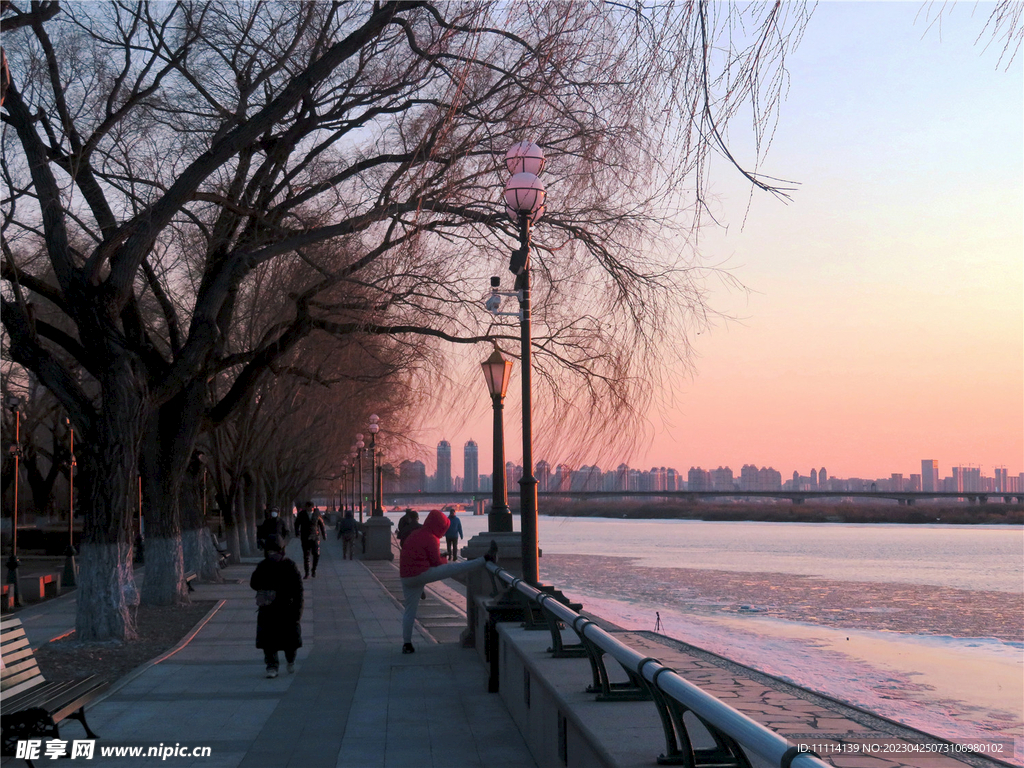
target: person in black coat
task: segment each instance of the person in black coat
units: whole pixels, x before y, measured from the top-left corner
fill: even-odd
[[[283,541],[287,541],[290,534],[287,525],[281,518],[277,507],[267,507],[265,520],[257,526],[256,534],[258,547],[266,552],[266,542],[271,541],[279,537]]]
[[[320,555],[320,540],[326,538],[326,528],[322,516],[311,501],[306,501],[295,520],[295,532],[301,543],[303,554],[304,578],[310,578],[310,560],[312,557],[312,576],[315,578]]]
[[[250,587],[257,591],[257,614],[256,647],[263,650],[267,678],[277,677],[279,665],[278,651],[284,650],[288,673],[293,672],[297,649],[302,646],[300,622],[303,610],[303,585],[296,563],[284,555],[284,541],[280,536],[265,541],[265,559],[258,564],[250,579]]]

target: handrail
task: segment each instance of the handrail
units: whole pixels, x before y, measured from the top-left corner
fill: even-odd
[[[542,592],[493,563],[488,563],[487,568],[497,577],[571,627],[579,635],[613,657],[619,664],[641,676],[653,687],[690,710],[699,717],[722,731],[761,758],[781,768],[833,768],[812,753],[794,753],[794,746],[783,737],[694,685],[657,660],[646,658],[602,629],[597,624],[575,612],[549,594]]]

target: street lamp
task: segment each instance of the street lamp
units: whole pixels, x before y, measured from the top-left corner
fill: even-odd
[[[506,394],[513,364],[502,356],[496,345],[490,357],[481,364],[488,390],[492,400],[493,410],[493,457],[492,480],[492,506],[488,518],[488,532],[513,532],[512,516],[507,503],[507,491],[505,473],[505,461],[503,427],[503,401]]]
[[[339,513],[343,517],[346,509],[347,501],[348,470],[349,464],[348,459],[343,459],[341,463],[342,468],[341,473],[341,477],[339,489]]]
[[[371,516],[379,516],[383,515],[383,511],[380,497],[382,497],[380,477],[378,477],[377,462],[377,456],[375,444],[376,436],[380,429],[379,418],[375,413],[369,417],[369,424],[368,428],[371,438],[371,493],[372,497],[371,512]]]
[[[20,416],[22,405],[22,399],[14,395],[8,395],[5,399],[5,405],[14,415],[16,424],[14,444],[9,449],[14,459],[14,498],[12,524],[12,548],[10,557],[6,564],[8,569],[7,580],[13,597],[14,605],[20,608],[23,604],[21,597],[18,573],[19,562],[17,556],[17,537],[19,490],[20,458],[21,454],[20,435]]]
[[[74,544],[74,474],[76,466],[76,460],[74,452],[74,430],[69,418],[64,418],[69,431],[69,454],[68,465],[69,499],[68,528],[69,537],[68,544],[65,554],[65,560],[63,578],[63,585],[68,586],[76,586],[77,580],[77,569],[75,559],[77,554]]]
[[[512,253],[509,270],[516,275],[515,289],[520,292],[523,447],[523,460],[524,474],[520,482],[520,497],[523,580],[533,586],[539,585],[536,481],[532,456],[531,324],[529,263],[531,227],[544,214],[546,191],[538,176],[544,170],[545,160],[542,148],[531,142],[521,142],[511,146],[506,155],[506,166],[511,176],[505,186],[504,195],[507,213],[518,224],[520,248]]]
[[[359,508],[359,519],[361,524],[364,519],[363,497],[362,486],[363,476],[361,463],[363,450],[365,446],[363,439],[364,435],[361,433],[356,433],[356,441],[353,447],[356,451],[358,466],[358,486]]]
[[[349,494],[350,508],[354,515],[356,507],[355,485],[356,485],[355,477],[356,473],[356,450],[353,444],[349,454]]]

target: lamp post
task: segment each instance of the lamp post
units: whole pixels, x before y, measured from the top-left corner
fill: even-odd
[[[77,568],[75,559],[77,552],[74,546],[74,474],[76,466],[76,460],[74,452],[74,430],[69,418],[65,418],[65,422],[69,430],[69,449],[68,470],[69,492],[68,535],[68,544],[65,554],[65,560],[63,576],[63,586],[76,586],[77,580]]]
[[[363,450],[365,446],[362,433],[357,433],[354,448],[356,450],[358,467],[358,487],[359,509],[359,520],[362,524],[364,520],[363,497],[362,487],[363,475],[361,462]]]
[[[394,557],[391,547],[391,533],[392,521],[385,516],[382,503],[382,469],[379,465],[376,444],[376,434],[380,431],[379,417],[375,413],[369,417],[368,429],[371,439],[370,445],[371,461],[371,493],[372,497],[371,514],[364,527],[364,558],[371,560],[390,560]]]
[[[20,416],[22,405],[21,397],[9,394],[5,399],[5,404],[15,417],[15,443],[9,448],[14,460],[14,498],[12,524],[12,548],[10,557],[7,562],[7,582],[10,586],[15,606],[20,608],[23,604],[21,597],[18,573],[19,562],[17,555],[17,535],[19,492],[20,458],[21,454],[20,435]]]
[[[481,364],[488,390],[492,400],[493,410],[493,435],[492,506],[488,518],[488,533],[513,531],[511,512],[508,505],[505,471],[505,460],[503,426],[503,402],[506,394],[512,367],[512,363],[501,355],[496,345],[490,357]]]
[[[371,516],[379,516],[383,515],[383,510],[378,497],[380,489],[380,479],[377,474],[377,468],[376,435],[380,430],[379,418],[375,413],[369,417],[369,424],[368,428],[371,438],[370,450],[371,454],[371,494],[372,498],[371,511]]]
[[[341,464],[342,468],[339,490],[339,514],[343,517],[346,509],[347,501],[347,494],[348,472],[349,463],[347,458],[342,460]]]
[[[354,515],[356,508],[355,484],[356,466],[356,458],[357,454],[354,444],[349,452],[349,494],[350,508]]]
[[[504,198],[508,215],[518,224],[520,248],[512,253],[509,270],[516,275],[515,287],[520,293],[522,396],[523,477],[520,481],[523,580],[533,586],[539,585],[536,481],[532,456],[531,317],[529,268],[531,227],[544,214],[546,194],[543,184],[538,177],[545,165],[544,153],[539,146],[531,142],[521,142],[512,146],[506,154],[506,166],[511,176],[505,186]]]

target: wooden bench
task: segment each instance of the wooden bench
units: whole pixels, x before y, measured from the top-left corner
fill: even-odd
[[[220,568],[226,567],[230,562],[230,552],[222,546],[217,536],[211,532],[211,541],[217,553],[218,559],[218,564]]]
[[[192,585],[193,581],[197,580],[198,576],[197,572],[193,571],[185,573],[184,578],[187,588],[190,593],[195,591]]]
[[[4,757],[15,757],[18,740],[51,738],[59,740],[58,724],[67,718],[80,720],[89,740],[98,738],[86,724],[84,707],[108,688],[110,682],[96,675],[76,680],[46,681],[39,668],[20,619],[10,618],[0,622],[0,701],[3,712],[0,721],[2,732],[2,748],[0,752]]]

